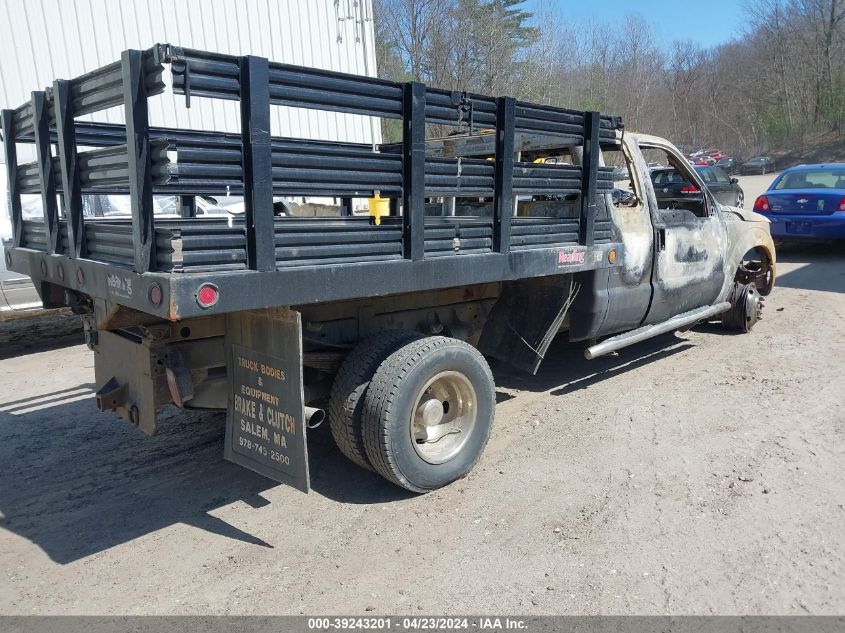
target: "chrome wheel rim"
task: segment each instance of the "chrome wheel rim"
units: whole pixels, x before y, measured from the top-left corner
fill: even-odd
[[[763,304],[763,298],[757,290],[755,286],[752,284],[748,286],[745,298],[745,309],[747,329],[750,331],[762,316]]]
[[[421,459],[431,464],[441,464],[447,462],[461,452],[467,443],[477,420],[477,400],[475,390],[468,378],[459,372],[447,371],[439,373],[429,380],[417,396],[412,412],[410,423],[411,440],[415,450]]]

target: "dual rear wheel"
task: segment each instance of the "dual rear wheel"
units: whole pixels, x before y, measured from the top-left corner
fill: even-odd
[[[329,411],[331,431],[340,450],[357,465],[373,470],[399,486],[420,493],[434,490],[466,475],[478,461],[490,435],[495,409],[495,387],[491,371],[483,356],[473,347],[459,340],[440,336],[422,337],[415,333],[393,332],[365,340],[349,354],[338,372],[330,399]]]

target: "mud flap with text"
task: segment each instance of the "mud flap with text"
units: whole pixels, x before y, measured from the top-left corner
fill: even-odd
[[[228,404],[224,458],[276,481],[288,484],[305,492],[309,491],[309,480],[303,395],[301,326],[300,313],[285,309],[240,312],[226,316],[226,346],[230,394]]]

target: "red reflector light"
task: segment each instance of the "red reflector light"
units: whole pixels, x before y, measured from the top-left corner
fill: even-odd
[[[201,285],[198,289],[196,295],[196,299],[199,306],[203,308],[208,308],[216,304],[219,299],[219,293],[218,288],[213,284],[207,283]]]
[[[688,185],[689,186],[685,186],[680,189],[680,193],[685,194],[689,194],[700,193],[700,191],[696,186]]]
[[[836,211],[845,212],[845,197],[843,197]]]
[[[155,282],[150,288],[149,293],[149,297],[150,301],[154,306],[158,306],[161,304],[163,297],[163,293],[162,289],[160,285]]]
[[[770,211],[770,205],[767,196],[761,194],[756,200],[753,209],[754,211],[764,213]]]

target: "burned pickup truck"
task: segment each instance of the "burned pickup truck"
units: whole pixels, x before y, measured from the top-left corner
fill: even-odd
[[[116,412],[148,434],[155,433],[157,414],[165,406],[227,411],[225,458],[300,489],[308,490],[307,430],[326,416],[337,445],[349,459],[414,492],[434,490],[470,472],[488,442],[495,410],[494,380],[485,356],[535,373],[555,336],[586,342],[587,359],[606,354],[646,338],[711,319],[744,331],[750,330],[774,281],[775,254],[764,217],[719,205],[677,150],[661,139],[626,132],[620,119],[600,114],[349,75],[157,44],[147,51],[124,51],[121,60],[76,79],[58,81],[17,109],[2,111],[2,130],[9,181],[13,244],[4,251],[8,268],[31,276],[46,307],[69,306],[84,318],[87,342],[96,357],[97,407]],[[277,106],[336,111],[402,121],[402,141],[378,146],[274,137],[270,134],[270,109]],[[149,126],[148,102],[168,89],[191,99],[239,100],[242,117],[241,134]],[[646,164],[654,159],[668,163],[693,183],[685,199],[661,209]],[[277,209],[292,197],[328,197],[337,203],[333,217],[305,217]],[[83,213],[90,196],[125,196],[131,214],[92,218]],[[198,199],[241,195],[243,213],[198,215]],[[352,200],[366,198],[390,209],[383,217],[353,214]],[[126,125],[94,122],[79,117],[122,106]],[[21,196],[40,195],[44,219],[22,219]],[[165,195],[179,201],[176,215],[156,215],[154,202]],[[37,161],[18,165],[17,145],[34,143]]]

